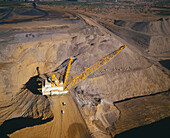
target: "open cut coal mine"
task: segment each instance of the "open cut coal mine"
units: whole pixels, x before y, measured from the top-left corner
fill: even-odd
[[[121,137],[132,136],[134,131],[139,134],[138,127],[147,127],[151,124],[162,119],[169,121],[170,111],[169,90],[170,86],[169,84],[170,80],[167,59],[163,62],[162,58],[167,58],[169,51],[169,29],[169,19],[163,19],[152,22],[127,23],[122,21],[115,21],[115,26],[121,27],[120,32],[113,33],[90,18],[80,14],[68,13],[63,13],[63,18],[59,18],[53,19],[49,17],[50,12],[44,16],[45,20],[34,20],[30,22],[7,23],[7,24],[1,22],[0,29],[0,84],[1,88],[0,93],[0,137],[85,137],[83,138],[91,137],[100,138],[107,137]],[[61,96],[44,96],[38,89],[41,81],[55,73],[60,82],[63,80],[70,57],[73,57],[69,76],[69,80],[83,72],[87,66],[87,68],[99,61],[100,59],[127,44],[127,47],[123,50],[108,63],[79,83],[72,87],[67,95]],[[23,9],[16,9],[11,13],[15,12],[19,14]],[[23,16],[29,15],[26,11],[21,13]],[[62,101],[66,101],[66,106],[61,105]],[[129,42],[122,41],[124,37]],[[61,110],[66,111],[62,116]],[[41,16],[39,12],[35,15]],[[123,31],[128,32],[123,35]],[[30,12],[36,12],[35,9]]]

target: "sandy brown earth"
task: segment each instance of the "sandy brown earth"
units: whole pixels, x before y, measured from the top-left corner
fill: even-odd
[[[11,135],[9,136],[15,138],[19,137],[38,138],[38,137],[47,138],[57,138],[61,137],[76,138],[89,138],[91,137],[89,133],[86,125],[80,114],[80,113],[70,94],[67,94],[67,95],[56,97],[58,96],[51,97],[49,98],[52,108],[51,108],[54,115],[54,119],[50,122],[43,125],[34,126],[33,128],[31,127],[26,128],[15,132]],[[61,110],[64,110],[64,114],[61,114]],[[65,101],[66,105],[61,104]]]
[[[62,135],[61,137],[90,137],[88,129],[92,137],[112,137],[127,130],[155,122],[170,116],[169,107],[169,81],[170,81],[168,67],[160,65],[160,60],[169,60],[169,18],[166,17],[159,20],[154,16],[152,21],[142,21],[142,17],[137,21],[131,21],[123,20],[123,14],[121,19],[110,19],[115,22],[108,22],[102,18],[97,18],[101,15],[95,17],[92,12],[83,14],[81,11],[70,9],[72,12],[66,12],[53,9],[49,9],[49,6],[40,9],[43,13],[43,17],[34,19],[30,22],[19,20],[10,16],[1,20],[0,30],[0,77],[1,75],[0,84],[1,88],[0,93],[1,98],[0,103],[0,121],[1,125],[0,130],[2,136],[19,137],[52,137]],[[59,98],[42,96],[37,89],[40,81],[54,72],[61,81],[70,56],[75,60],[71,66],[70,79],[75,76],[84,71],[84,67],[88,67],[92,65],[104,56],[114,51],[124,44],[128,45],[125,49],[105,66],[69,90],[73,96],[67,95]],[[17,119],[33,119],[28,123],[24,123],[10,129],[9,125],[17,123]],[[10,13],[15,15],[23,13],[17,12],[17,8]],[[67,114],[60,114],[61,108],[64,108]],[[62,107],[61,100],[65,100],[67,105]],[[57,17],[62,14],[62,18]],[[77,102],[74,104],[73,98]],[[35,10],[28,9],[25,11]]]

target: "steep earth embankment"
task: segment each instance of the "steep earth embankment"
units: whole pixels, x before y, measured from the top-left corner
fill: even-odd
[[[169,48],[170,34],[170,28],[169,30],[170,22],[170,18],[161,18],[161,19],[154,21],[146,22],[140,21],[142,22],[125,21],[119,20],[115,20],[114,24],[121,27],[123,29],[124,27],[124,33],[123,31],[117,32],[122,38],[126,37],[126,40],[130,42],[131,44],[135,44],[139,46],[141,48],[147,53],[151,56],[160,57],[165,57],[169,56],[170,46]]]
[[[49,99],[37,94],[36,89],[32,89],[29,84],[32,79],[37,78],[31,84],[38,82],[37,73],[49,75],[54,72],[58,78],[62,78],[63,75],[70,56],[72,56],[75,60],[71,67],[70,78],[84,71],[84,67],[88,67],[92,65],[104,56],[114,51],[124,44],[119,41],[111,32],[100,26],[92,20],[88,20],[87,16],[83,18],[87,21],[87,23],[80,19],[64,20],[38,21],[8,25],[1,25],[0,28],[4,33],[1,33],[0,56],[0,62],[1,66],[0,75],[1,76],[0,83],[1,88],[0,92],[1,100],[0,102],[1,114],[0,122],[17,117],[23,117],[30,116],[34,118],[47,118],[53,116],[50,109],[48,100]],[[110,134],[114,136],[115,130],[113,123],[117,121],[120,117],[120,112],[113,104],[114,102],[137,96],[147,95],[159,92],[168,91],[170,78],[167,73],[164,72],[146,57],[132,50],[128,46],[125,49],[105,66],[72,88],[71,91],[75,93],[75,99],[77,100],[90,131],[94,137],[110,137]],[[24,85],[26,90],[21,91]],[[16,99],[14,105],[12,99]],[[19,90],[22,93],[18,94]],[[23,98],[25,95],[25,101]]]

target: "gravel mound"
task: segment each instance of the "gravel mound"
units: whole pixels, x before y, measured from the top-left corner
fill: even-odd
[[[7,41],[6,37],[1,44],[0,65],[1,63],[0,78],[0,84],[1,88],[0,93],[1,98],[0,103],[1,111],[0,122],[9,119],[21,116],[30,116],[34,118],[47,118],[52,117],[48,99],[44,96],[35,94],[35,91],[27,87],[23,91],[23,86],[27,85],[31,78],[37,76],[37,67],[38,67],[41,75],[50,75],[53,71],[58,78],[62,78],[69,58],[72,56],[75,60],[71,67],[70,75],[70,79],[75,76],[84,71],[84,67],[89,67],[95,63],[104,56],[109,54],[123,45],[120,41],[115,38],[114,35],[97,25],[91,25],[84,23],[84,21],[75,19],[74,21],[63,21],[63,25],[70,26],[67,28],[61,28],[54,30],[39,30],[35,31],[35,25],[40,22],[17,24],[24,27],[30,25],[28,30],[16,32],[16,27],[14,24],[14,30],[9,36]],[[136,96],[146,95],[169,90],[169,83],[170,79],[168,75],[142,55],[129,49],[128,46],[124,50],[113,59],[106,65],[75,86],[71,88],[72,92],[76,93],[76,87],[79,88],[79,91],[83,91],[83,95],[91,97],[89,98],[86,103],[79,102],[86,109],[87,106],[90,110],[94,107],[97,111],[86,117],[88,118],[92,117],[90,121],[98,125],[102,123],[104,127],[109,127],[104,122],[103,116],[110,124],[112,123],[118,118],[119,114],[111,103]],[[92,99],[101,99],[101,105],[95,106],[94,101],[90,102]],[[49,21],[40,21],[44,25],[49,25]],[[50,24],[61,25],[61,22],[51,22]],[[83,101],[80,97],[76,99]],[[34,26],[34,30],[30,29]],[[95,121],[97,119],[101,122]],[[105,110],[107,113],[104,114]]]

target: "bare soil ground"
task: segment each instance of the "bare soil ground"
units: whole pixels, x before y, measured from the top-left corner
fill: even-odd
[[[112,137],[130,129],[152,123],[160,120],[169,117],[169,89],[170,73],[166,61],[169,61],[169,30],[170,22],[168,12],[169,3],[165,3],[162,7],[158,7],[159,3],[150,2],[146,3],[129,3],[119,2],[117,3],[105,3],[104,5],[100,3],[72,3],[48,4],[38,3],[38,9],[32,9],[30,3],[24,3],[25,8],[21,7],[8,8],[3,5],[0,23],[0,77],[1,75],[0,84],[1,88],[0,93],[1,98],[0,103],[0,119],[2,136],[19,137],[53,137],[61,135],[64,137],[90,137],[86,125],[86,123],[92,137]],[[126,43],[127,47],[109,63],[70,90],[76,103],[75,105],[70,95],[58,98],[50,98],[42,96],[37,90],[38,86],[38,82],[46,76],[50,76],[54,72],[61,81],[69,58],[72,55],[75,60],[71,67],[70,78],[75,76],[84,71],[84,67],[88,67],[92,65],[104,56],[114,51]],[[7,129],[16,118],[23,120],[23,118],[40,119],[39,125],[37,123],[22,125],[11,131]],[[61,100],[66,100],[67,105],[65,110],[69,115],[64,114],[63,119],[60,112],[61,108]],[[37,66],[40,70],[40,75],[37,74]],[[77,109],[77,104],[81,112]],[[30,14],[35,13],[35,16]]]
[[[52,111],[55,117],[54,118],[52,121],[45,124],[32,127],[25,128],[19,131],[17,131],[11,135],[9,136],[12,138],[21,137],[36,138],[34,137],[54,138],[64,137],[71,138],[89,138],[91,137],[89,133],[86,125],[77,107],[70,94],[66,94],[68,95],[61,96],[57,97],[59,96],[50,97],[49,99],[52,107]],[[66,105],[61,104],[65,101]],[[62,115],[61,110],[65,111],[64,112]]]

